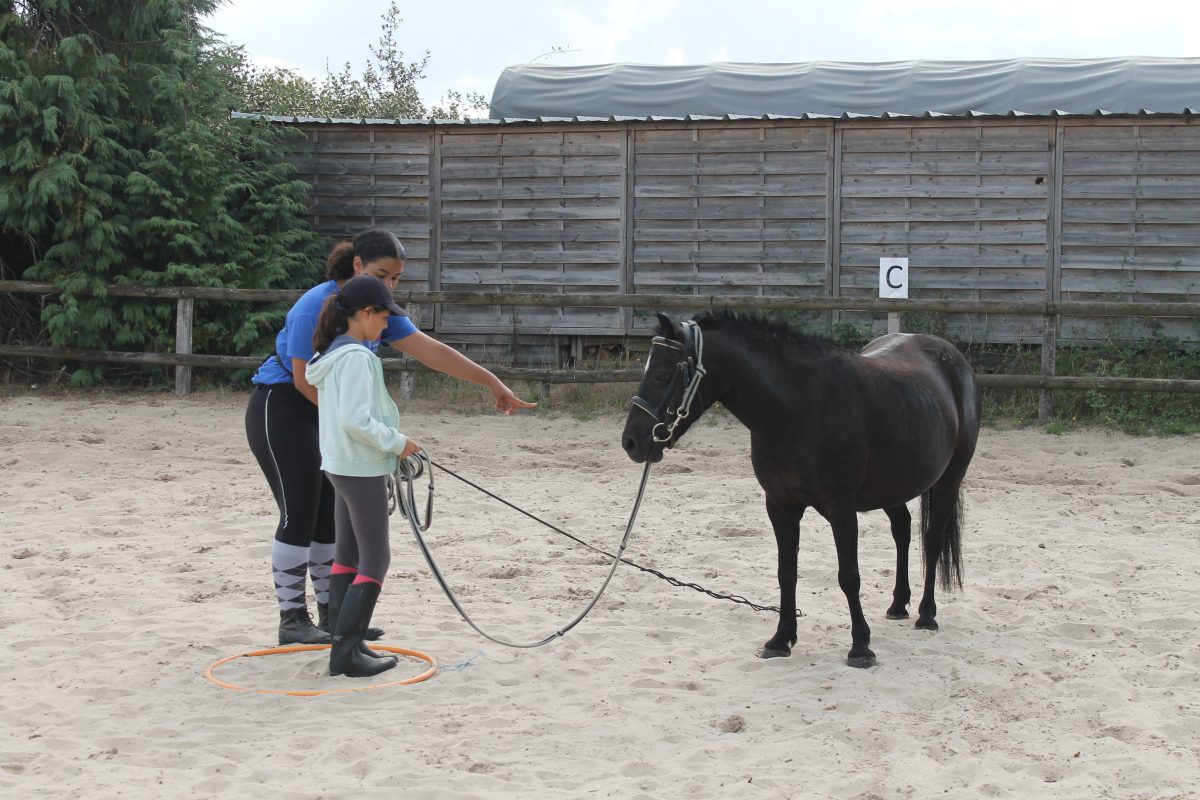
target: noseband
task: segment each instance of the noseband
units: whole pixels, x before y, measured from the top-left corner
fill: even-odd
[[[662,400],[657,407],[652,407],[650,403],[639,396],[633,396],[632,405],[650,415],[656,423],[651,432],[652,440],[657,443],[670,442],[678,425],[689,416],[692,403],[698,391],[699,385],[706,372],[702,363],[703,349],[703,338],[699,326],[693,321],[687,321],[682,324],[683,344],[664,337],[653,337],[652,347],[664,347],[680,353],[680,357]],[[678,393],[678,400],[675,408],[670,407]],[[660,429],[666,432],[660,436]]]

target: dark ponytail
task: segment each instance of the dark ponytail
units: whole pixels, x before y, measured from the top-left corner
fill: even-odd
[[[326,279],[342,282],[354,276],[353,260],[356,256],[366,264],[381,258],[392,258],[404,260],[406,256],[404,248],[395,235],[384,229],[375,228],[363,231],[350,240],[343,240],[336,243],[328,255],[326,262]]]
[[[326,279],[342,282],[354,276],[353,260],[355,255],[353,243],[349,240],[343,240],[336,243],[328,255],[326,262]]]
[[[334,295],[329,297],[323,306],[314,329],[312,340],[314,351],[320,353],[325,351],[335,338],[347,332],[350,315],[339,302],[339,295]]]

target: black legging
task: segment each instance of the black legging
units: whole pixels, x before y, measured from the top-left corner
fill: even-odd
[[[335,495],[332,487],[320,468],[321,458],[319,444],[317,407],[290,384],[255,385],[246,410],[245,421],[248,442],[269,484],[280,511],[280,518],[275,537],[280,542],[299,547],[307,547],[314,541],[331,545],[335,539],[334,510]]]

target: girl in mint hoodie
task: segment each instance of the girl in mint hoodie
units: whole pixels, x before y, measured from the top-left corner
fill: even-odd
[[[387,476],[395,470],[398,460],[420,451],[420,445],[399,431],[399,412],[386,389],[381,361],[363,342],[378,339],[391,314],[405,313],[395,304],[391,290],[376,277],[360,275],[347,282],[323,307],[313,338],[316,354],[307,364],[306,377],[318,392],[320,463],[335,491],[334,513],[336,538],[331,580],[354,577],[334,609],[331,593],[330,619],[332,638],[329,674],[356,677],[374,675],[396,666],[396,658],[382,656],[367,647],[364,640],[390,561],[388,518]]]

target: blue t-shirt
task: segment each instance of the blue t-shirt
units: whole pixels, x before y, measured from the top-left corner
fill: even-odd
[[[292,384],[291,361],[294,357],[306,361],[314,355],[312,339],[319,315],[327,299],[338,292],[339,288],[336,281],[331,280],[314,287],[305,293],[287,313],[285,325],[276,338],[276,354],[262,364],[252,379],[256,385]],[[416,328],[407,316],[390,315],[387,326],[379,340],[362,343],[375,352],[381,343],[396,342],[416,332]]]

